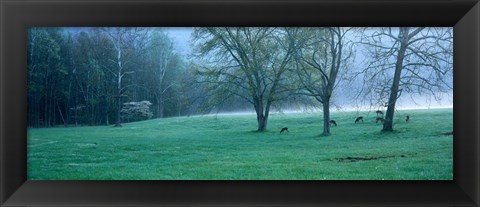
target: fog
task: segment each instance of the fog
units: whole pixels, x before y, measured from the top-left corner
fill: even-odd
[[[174,46],[177,51],[181,54],[185,56],[187,56],[192,52],[191,45],[191,35],[193,31],[193,28],[189,27],[164,27],[166,28],[162,28],[174,41]]]
[[[344,90],[335,90],[333,94],[331,112],[354,111],[365,111],[382,109],[382,107],[377,106],[373,106],[365,100],[361,101],[357,101],[353,98],[357,96],[355,85],[361,86],[362,76],[358,76],[354,82],[340,82],[339,84]],[[453,108],[453,89],[447,93],[437,92],[436,97],[428,94],[424,95],[404,93],[397,101],[396,106],[396,110],[426,109],[449,108]],[[188,56],[192,51],[192,34],[194,28],[188,27],[170,27],[168,28],[163,28],[174,41],[175,43],[175,48],[182,54]],[[361,45],[356,45],[355,51],[357,51],[350,64],[350,70],[361,70],[365,65],[367,49]],[[291,113],[314,112],[321,112],[321,106],[309,106],[307,107],[285,108],[272,110],[272,113]],[[235,115],[255,114],[252,106],[252,110],[244,110],[246,109],[230,112],[214,112],[210,114]],[[351,41],[358,41],[360,37],[358,34],[351,34],[348,39]],[[376,28],[375,28],[365,30],[366,33],[372,33],[376,31]],[[453,85],[453,79],[447,79],[448,83]],[[391,32],[398,32],[398,29],[393,28]]]

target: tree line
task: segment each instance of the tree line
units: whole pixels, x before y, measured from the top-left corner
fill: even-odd
[[[192,55],[187,58],[175,51],[174,42],[165,32],[157,28],[87,28],[74,30],[62,28],[33,28],[29,30],[28,53],[28,118],[30,127],[49,127],[57,125],[120,125],[127,120],[121,109],[135,102],[147,101],[151,102],[153,117],[157,118],[205,113],[213,110],[243,108],[254,109],[258,123],[257,131],[266,131],[270,111],[297,104],[308,104],[321,107],[324,119],[323,134],[330,135],[330,109],[333,96],[340,87],[351,87],[352,91],[357,89],[355,101],[363,102],[368,99],[371,105],[383,105],[387,108],[383,131],[392,131],[396,100],[403,94],[430,94],[434,96],[438,93],[451,91],[453,79],[453,28],[352,28],[330,27],[313,28],[243,27],[204,27],[192,29]],[[361,61],[354,60],[360,56]]]
[[[174,49],[172,39],[164,32],[155,28],[93,28],[77,29],[55,28],[30,28],[28,36],[28,124],[32,127],[49,127],[59,125],[69,126],[88,125],[108,125],[113,124],[120,126],[122,119],[121,110],[124,102],[149,100],[152,104],[153,117],[160,118],[170,116],[180,116],[193,113],[192,105],[189,94],[193,77],[188,70],[188,63]]]

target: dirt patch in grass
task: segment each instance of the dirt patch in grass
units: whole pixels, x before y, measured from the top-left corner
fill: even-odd
[[[407,157],[404,155],[391,155],[387,156],[381,156],[377,157],[373,156],[369,157],[353,157],[337,158],[336,160],[339,162],[353,162],[364,161],[375,160],[391,158],[400,157]]]
[[[453,131],[449,132],[441,133],[440,135],[448,136],[453,135]]]

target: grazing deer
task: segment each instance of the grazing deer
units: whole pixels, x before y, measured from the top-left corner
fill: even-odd
[[[406,117],[406,122],[408,123],[410,119],[410,116],[408,114]]]
[[[289,132],[287,127],[285,127],[281,129],[280,133],[285,132],[283,131]]]
[[[377,117],[376,119],[376,123],[381,122],[383,123],[384,121],[385,120],[381,117]]]
[[[382,118],[383,116],[383,112],[379,110],[378,110],[375,112],[378,118],[379,115],[381,115]]]
[[[331,127],[333,125],[336,126],[337,126],[337,124],[335,120],[330,120],[329,122]]]
[[[357,122],[362,121],[363,124],[363,116],[360,116],[356,118],[354,123],[359,123]]]

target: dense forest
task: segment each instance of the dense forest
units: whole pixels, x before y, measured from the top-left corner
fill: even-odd
[[[270,111],[302,105],[321,108],[324,117],[323,134],[329,135],[329,115],[333,98],[342,91],[350,91],[355,102],[367,103],[375,109],[387,110],[383,130],[391,131],[396,101],[406,94],[427,94],[435,97],[442,93],[452,93],[453,81],[453,28],[341,28],[337,27],[319,28],[232,28],[192,28],[191,41],[192,53],[187,55],[178,51],[172,37],[163,28],[60,28],[46,27],[28,29],[28,127],[40,127],[96,125],[108,125],[121,126],[121,123],[146,119],[203,114],[217,111],[254,110],[257,117],[258,131],[266,130]]]
[[[192,74],[188,69],[188,63],[173,50],[173,42],[166,34],[158,29],[134,28],[93,28],[82,30],[73,30],[57,28],[31,28],[29,32],[28,81],[29,119],[29,125],[33,127],[48,127],[58,125],[107,125],[128,120],[116,120],[122,118],[121,109],[125,102],[148,101],[152,104],[152,113],[145,118],[187,115],[193,113],[189,92],[194,92],[189,82],[193,80]],[[142,117],[133,117],[137,119]]]

